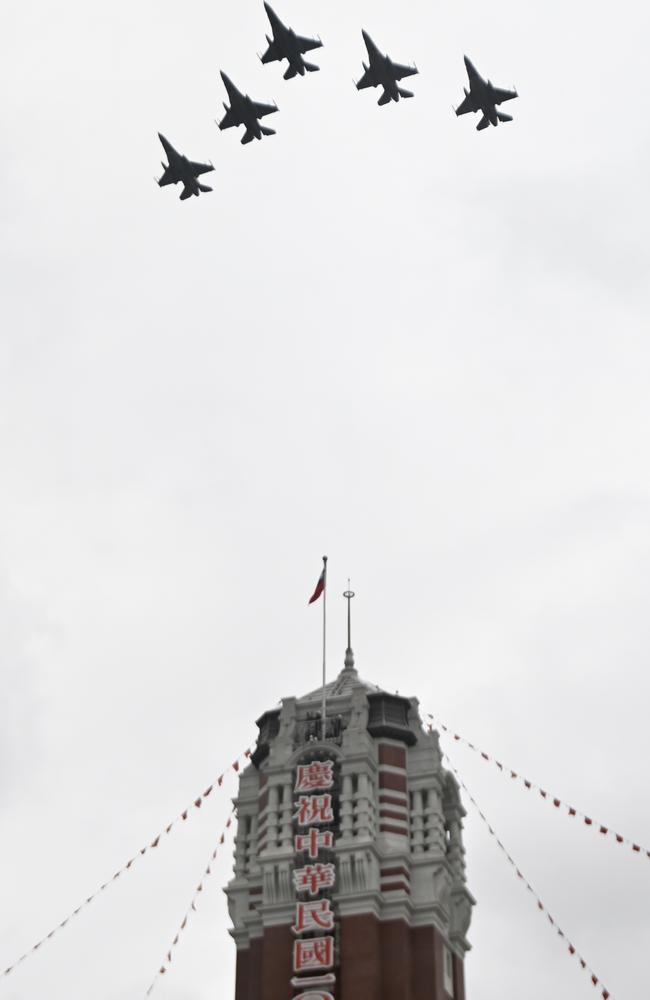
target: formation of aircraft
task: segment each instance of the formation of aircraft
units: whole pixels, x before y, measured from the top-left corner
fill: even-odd
[[[287,61],[288,65],[283,75],[285,80],[318,71],[320,67],[304,60],[304,54],[322,46],[322,40],[299,35],[284,24],[268,2],[264,1],[264,6],[271,28],[272,36],[266,35],[268,47],[260,59],[263,64]],[[367,31],[361,30],[367,52],[368,64],[362,62],[364,73],[355,84],[357,90],[380,87],[382,91],[377,103],[382,106],[413,96],[413,92],[398,86],[401,79],[418,74],[416,66],[398,64],[379,50]],[[476,127],[480,132],[491,125],[512,121],[512,116],[496,109],[501,103],[518,97],[516,90],[506,90],[494,86],[489,79],[485,81],[466,55],[464,59],[470,89],[464,88],[465,98],[455,110],[456,116],[480,112],[481,117]],[[224,103],[226,114],[217,124],[220,130],[243,126],[242,145],[276,134],[274,130],[261,124],[261,119],[278,111],[277,105],[258,102],[241,92],[222,70],[221,75],[230,104]],[[193,162],[177,151],[160,132],[159,137],[167,155],[168,164],[163,164],[164,174],[158,181],[159,186],[182,183],[181,201],[213,189],[197,181],[200,175],[214,169],[212,165]]]

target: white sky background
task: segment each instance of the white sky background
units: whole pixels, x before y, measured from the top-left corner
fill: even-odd
[[[288,82],[257,60],[268,28],[261,1],[64,3],[4,0],[0,41],[2,335],[0,339],[0,643],[4,696],[0,703],[0,966],[8,964],[84,899],[255,738],[254,720],[281,697],[314,688],[319,676],[320,609],[305,606],[326,551],[330,557],[330,673],[343,665],[346,575],[356,590],[353,645],[363,677],[410,696],[496,755],[590,814],[650,846],[648,695],[650,511],[649,427],[647,42],[650,14],[639,0],[444,5],[278,0],[277,11],[300,33],[322,35],[321,73]],[[457,747],[456,763],[525,874],[617,999],[647,997],[650,862],[574,825]],[[172,937],[230,808],[224,793],[0,986],[2,1000],[124,1000],[142,996]],[[469,884],[477,899],[467,963],[468,1000],[573,1000],[596,995],[470,812],[465,826]],[[222,892],[232,861],[227,849],[158,996],[163,1000],[231,998],[235,956]],[[513,124],[477,134],[473,116],[456,119],[450,108],[462,98],[464,51],[500,86],[518,85]],[[416,61],[415,100],[378,109],[376,92],[355,92],[364,54],[361,26],[398,61]],[[223,97],[220,67],[256,99],[278,101],[277,136],[243,148],[235,131],[217,132]],[[159,190],[159,130],[192,159],[213,159],[215,193],[180,204],[177,189]]]

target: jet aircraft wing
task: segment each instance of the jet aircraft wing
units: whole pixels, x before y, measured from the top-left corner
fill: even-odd
[[[296,41],[299,47],[299,51],[303,53],[322,47],[322,42],[318,39],[312,39],[302,36],[297,36]]]
[[[188,166],[195,177],[214,170],[214,166],[211,164],[206,164],[189,161]]]
[[[180,196],[180,200],[185,200],[191,197],[192,196],[192,192],[189,187],[185,186]]]
[[[218,124],[219,129],[222,130],[238,126],[241,122],[233,113],[232,108],[226,110],[226,113],[222,119]]]
[[[356,87],[358,90],[362,89],[369,88],[375,85],[375,81],[371,73],[369,68],[366,68],[363,75],[360,80],[356,83]]]
[[[518,96],[517,92],[494,87],[492,89],[492,94],[495,104],[499,104],[511,99],[517,98]]]
[[[251,109],[255,117],[259,119],[269,114],[277,112],[278,109],[276,105],[272,105],[251,101],[252,108]]]
[[[457,116],[475,111],[472,104],[471,94],[467,94],[464,99],[461,103],[455,110]]]
[[[265,53],[261,57],[261,63],[266,64],[275,61],[279,61],[282,59],[282,55],[276,45],[274,40],[271,40]]]
[[[412,75],[416,75],[418,72],[417,68],[413,67],[405,66],[391,62],[390,65],[392,74],[395,80],[400,80],[405,77]]]

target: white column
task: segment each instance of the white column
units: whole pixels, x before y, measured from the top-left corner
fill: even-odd
[[[282,848],[291,848],[293,844],[293,838],[292,815],[293,811],[292,784],[288,783],[283,786],[282,806],[280,811],[281,817],[281,825],[280,840]]]
[[[351,838],[354,832],[353,801],[353,781],[352,776],[348,774],[343,774],[342,791],[340,797],[340,820],[341,838]]]
[[[424,830],[423,803],[423,793],[419,790],[415,790],[412,794],[411,827],[412,843],[412,849],[414,854],[421,854],[424,850],[424,841],[425,837]]]
[[[370,795],[370,782],[367,774],[362,772],[358,777],[358,781],[357,796],[355,808],[356,828],[356,836],[360,839],[370,839],[372,822]]]
[[[271,785],[269,789],[267,820],[267,848],[271,850],[277,848],[278,838],[278,815],[279,787],[276,785]]]

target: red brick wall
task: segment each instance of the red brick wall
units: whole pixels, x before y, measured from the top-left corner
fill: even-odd
[[[236,981],[235,1000],[249,1000],[249,978],[250,948],[243,950],[238,950],[236,956]]]
[[[334,994],[337,1000],[449,1000],[443,984],[443,939],[437,930],[431,926],[410,928],[404,920],[380,922],[371,914],[343,917],[340,923],[340,962]],[[250,948],[237,952],[237,971],[235,1000],[288,1000],[291,996],[293,934],[289,925],[265,929],[264,938],[252,938]],[[455,1000],[465,1000],[463,961],[454,954],[453,959]]]
[[[336,991],[337,1000],[381,1000],[381,976],[379,923],[373,915],[362,915],[345,917],[341,920],[339,985]]]
[[[464,966],[463,962],[455,953],[453,956],[455,1000],[465,1000]]]
[[[261,994],[262,972],[262,937],[251,939],[250,950],[250,955],[248,965],[248,1000],[260,1000]]]
[[[411,934],[412,951],[411,960],[412,994],[412,1000],[438,1000],[434,990],[435,984],[434,927],[418,927],[412,929]]]
[[[412,1000],[410,976],[411,956],[411,930],[405,921],[398,920],[380,923],[380,932],[381,952],[380,956],[382,975],[382,1000]]]
[[[250,1000],[285,1000],[290,993],[290,980],[293,974],[292,962],[294,936],[289,925],[266,928],[263,938],[262,963],[262,989],[259,997],[251,997]]]
[[[399,747],[380,743],[378,749],[379,759],[379,763],[388,765],[404,769],[406,768],[406,751],[404,747]]]

